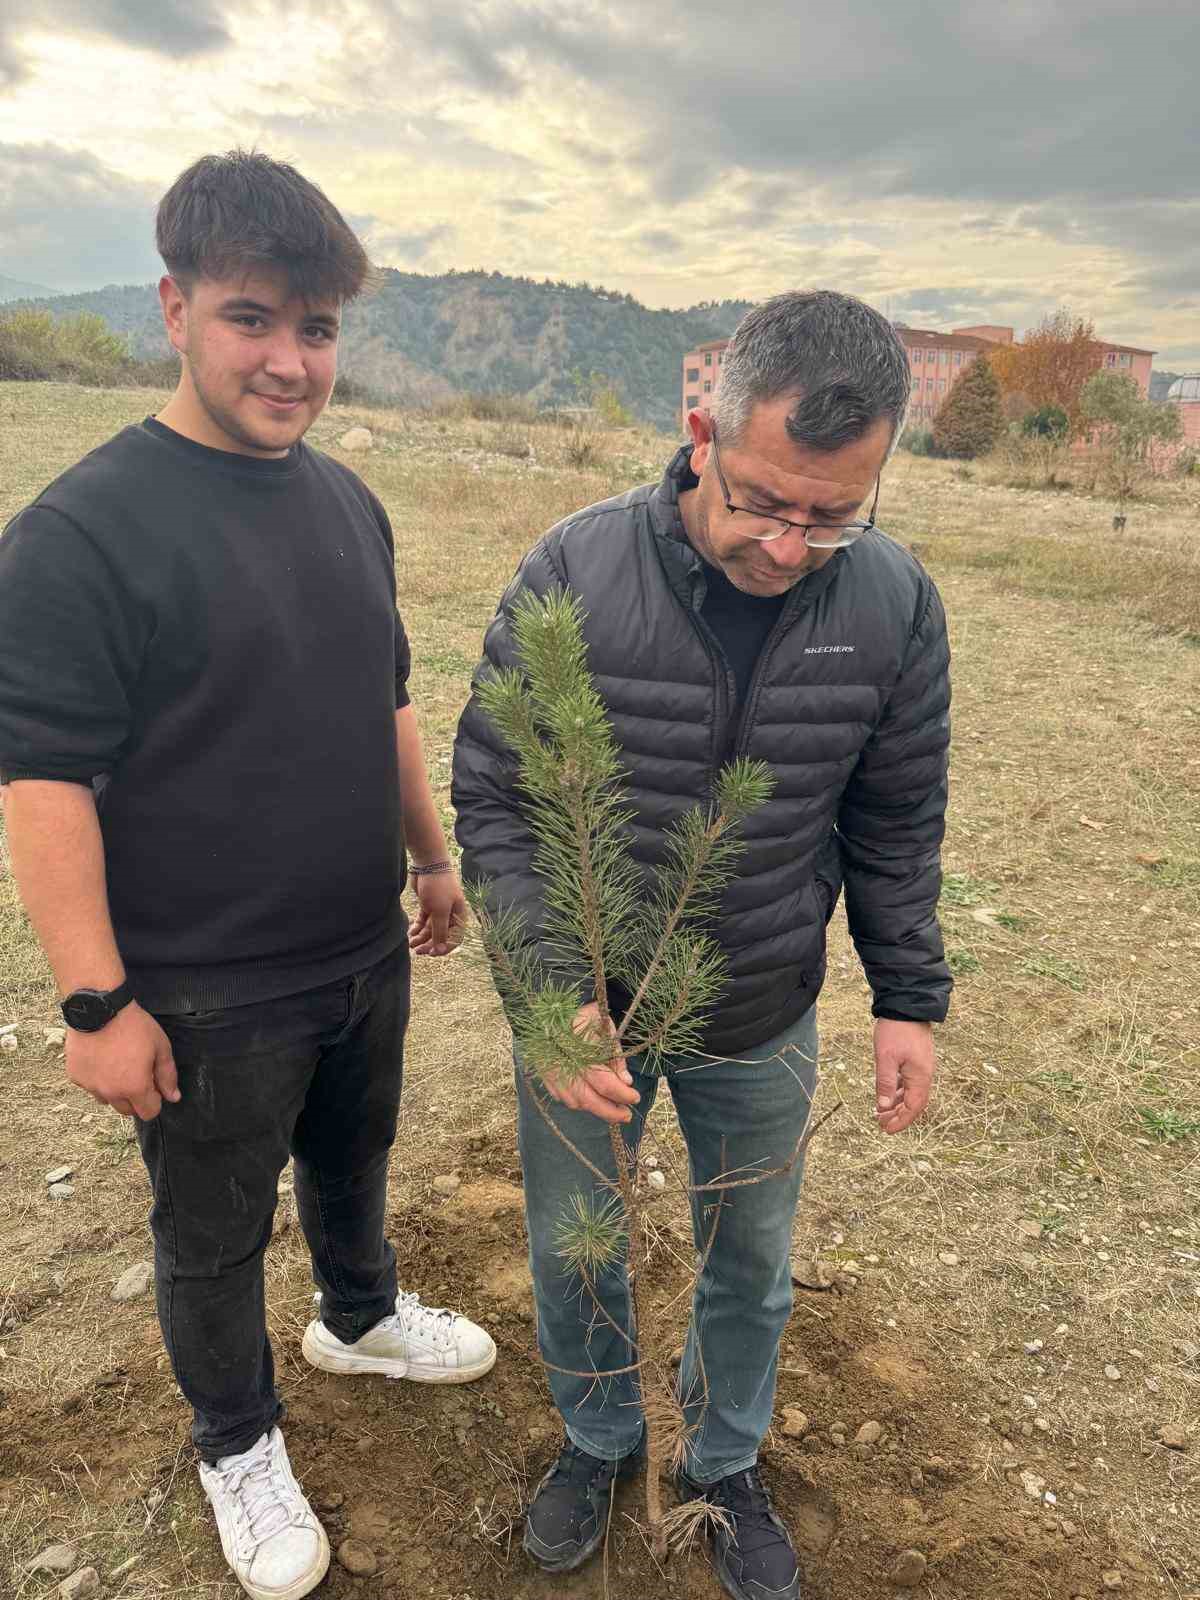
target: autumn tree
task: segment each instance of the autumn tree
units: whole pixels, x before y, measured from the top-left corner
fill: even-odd
[[[1000,388],[988,356],[980,355],[955,382],[933,420],[933,439],[936,453],[944,456],[970,458],[985,454],[994,446],[1004,427]]]
[[[1082,424],[1080,401],[1083,386],[1096,371],[1101,361],[1101,345],[1095,340],[1093,323],[1076,316],[1062,307],[1029,331],[1021,342],[989,350],[988,354],[1003,394],[1024,396],[1033,411],[1054,405],[1067,414],[1072,435],[1080,431]]]

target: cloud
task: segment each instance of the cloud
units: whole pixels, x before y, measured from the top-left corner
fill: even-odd
[[[163,269],[152,243],[157,188],[126,179],[85,152],[73,152],[49,145],[0,145],[0,238],[6,270],[17,276],[56,284],[65,289],[156,278]]]
[[[406,231],[381,231],[376,227],[367,231],[366,242],[374,258],[384,265],[393,265],[397,260],[408,263],[417,263],[425,260],[436,245],[449,241],[455,236],[456,230],[448,224],[438,224],[422,230]]]
[[[19,46],[23,38],[43,31],[60,37],[63,33],[105,37],[135,48],[145,49],[178,58],[199,55],[220,49],[232,42],[220,0],[6,0],[0,20],[0,88],[22,77],[26,66]]]
[[[684,246],[685,241],[678,233],[666,228],[644,228],[635,235],[636,242],[644,249],[655,254],[673,254],[679,252]]]

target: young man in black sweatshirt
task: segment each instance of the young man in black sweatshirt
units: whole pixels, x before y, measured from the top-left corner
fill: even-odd
[[[288,1467],[265,1318],[263,1268],[280,1172],[288,1158],[322,1303],[302,1342],[306,1359],[325,1370],[457,1383],[483,1375],[496,1360],[493,1340],[468,1320],[400,1292],[383,1227],[388,1155],[396,1127],[409,990],[409,950],[438,957],[453,947],[465,910],[427,778],[415,714],[408,697],[409,645],[397,610],[391,529],[381,503],[352,472],[302,443],[333,388],[340,313],[371,275],[363,248],[327,198],[292,168],[255,153],[200,159],[164,196],[158,215],[163,320],[182,364],[178,390],[157,417],[127,428],[49,486],[0,538],[0,777],[15,877],[62,994],[68,1076],[100,1102],[133,1116],[152,1185],[158,1313],[177,1379],[194,1410],[193,1436],[227,1560],[245,1590],[260,1600],[297,1600],[323,1578],[329,1542]],[[400,904],[409,853],[420,909],[410,931]]]

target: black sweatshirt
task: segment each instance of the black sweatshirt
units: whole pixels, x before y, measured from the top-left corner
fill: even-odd
[[[116,938],[137,997],[149,1010],[172,1013],[208,1010],[296,993],[363,969],[400,943],[404,863],[394,713],[407,700],[409,645],[396,608],[391,529],[382,505],[352,472],[301,443],[279,460],[245,457],[199,446],[152,420],[127,428],[69,470],[14,519],[0,541],[0,779],[55,779],[92,785],[96,791]]]

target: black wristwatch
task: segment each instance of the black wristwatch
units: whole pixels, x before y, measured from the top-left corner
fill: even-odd
[[[74,1030],[89,1033],[98,1032],[114,1019],[120,1010],[133,999],[132,989],[127,979],[117,988],[106,992],[89,989],[78,989],[61,1001],[61,1012],[68,1026]]]

